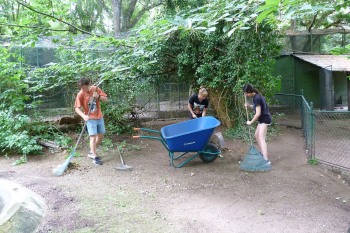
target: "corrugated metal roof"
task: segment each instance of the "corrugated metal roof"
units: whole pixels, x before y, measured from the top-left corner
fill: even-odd
[[[297,54],[293,54],[293,56],[310,63],[328,70],[337,71],[350,71],[350,58],[349,60],[350,55],[313,55]]]

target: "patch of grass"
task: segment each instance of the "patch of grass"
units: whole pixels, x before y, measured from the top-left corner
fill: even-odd
[[[21,158],[12,163],[13,166],[15,166],[23,164],[27,162],[27,158],[26,155],[23,155]]]
[[[136,145],[132,145],[128,147],[128,150],[140,151],[141,149],[141,147]]]
[[[318,165],[319,161],[315,158],[309,158],[311,159],[307,159],[309,160],[307,161],[309,165],[315,166]]]

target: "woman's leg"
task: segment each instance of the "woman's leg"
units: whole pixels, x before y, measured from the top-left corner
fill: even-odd
[[[256,139],[260,148],[261,152],[265,159],[266,160],[268,160],[268,156],[267,147],[266,139],[267,129],[268,125],[264,123],[260,123],[262,124],[258,124],[255,134]]]

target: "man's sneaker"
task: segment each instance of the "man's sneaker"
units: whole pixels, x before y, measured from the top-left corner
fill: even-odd
[[[93,159],[95,156],[94,157],[92,153],[90,150],[87,156],[88,156],[88,157]],[[96,150],[97,152],[101,151],[100,147],[99,146]]]
[[[87,156],[92,159],[93,159],[97,156],[94,156],[90,151]]]
[[[95,157],[93,160],[93,163],[97,165],[102,165],[102,162],[99,157]]]
[[[271,162],[270,160],[266,160],[267,164],[269,164],[270,166]]]

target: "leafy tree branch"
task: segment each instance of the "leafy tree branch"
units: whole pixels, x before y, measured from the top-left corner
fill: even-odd
[[[78,31],[82,32],[82,33],[99,37],[101,36],[97,35],[96,35],[84,30],[77,27],[72,24],[65,21],[52,15],[50,15],[46,13],[38,11],[27,5],[17,0],[16,1],[17,3],[30,10],[38,14],[43,15],[50,18],[54,19],[60,22],[73,28]]]
[[[24,25],[12,24],[4,24],[0,23],[0,26],[14,27],[25,28],[40,29],[54,31],[70,31],[72,30],[64,29],[53,29],[45,27],[33,26]]]

